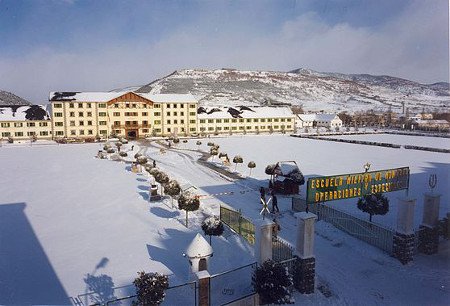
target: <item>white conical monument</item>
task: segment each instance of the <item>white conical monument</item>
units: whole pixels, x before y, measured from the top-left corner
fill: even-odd
[[[213,250],[211,246],[203,236],[199,232],[192,241],[188,247],[186,251],[186,255],[189,259],[190,265],[191,263],[191,268],[194,273],[199,271],[208,270],[208,263],[209,259],[213,254]]]

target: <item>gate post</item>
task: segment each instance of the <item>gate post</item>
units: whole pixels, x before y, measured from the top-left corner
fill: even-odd
[[[438,227],[439,219],[440,194],[424,193],[424,200],[422,224],[420,225],[419,240],[419,252],[429,255],[434,254],[438,252],[439,238],[439,231]]]
[[[413,256],[415,236],[413,228],[414,216],[414,208],[416,203],[416,199],[404,198],[399,198],[398,201],[397,229],[393,239],[393,256],[399,260],[402,264],[406,264],[413,260]]]
[[[269,220],[265,219],[259,219],[254,222],[255,230],[255,255],[258,265],[262,265],[266,260],[272,259],[272,232],[273,222]]]
[[[196,275],[198,283],[198,306],[209,306],[210,304],[210,275],[207,270],[203,270],[203,271],[196,272]]]
[[[293,278],[295,287],[303,294],[307,294],[314,293],[315,281],[315,267],[314,244],[314,230],[315,220],[317,220],[317,216],[311,213],[302,212],[294,214],[297,220],[297,233],[295,254],[298,257],[295,265]]]

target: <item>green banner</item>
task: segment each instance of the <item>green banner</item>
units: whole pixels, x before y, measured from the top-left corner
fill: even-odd
[[[314,203],[351,198],[360,197],[367,194],[378,193],[382,193],[408,189],[409,185],[409,167],[404,167],[400,168],[375,171],[349,174],[330,176],[325,176],[309,178],[307,184],[307,203]]]

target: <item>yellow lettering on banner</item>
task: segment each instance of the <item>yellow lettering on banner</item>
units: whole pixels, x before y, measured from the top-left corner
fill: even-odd
[[[362,196],[361,195],[361,188],[358,188],[358,197]]]
[[[313,178],[311,181],[311,189],[314,189],[314,184],[315,180]]]
[[[333,198],[336,199],[338,198],[337,191],[334,191],[333,194]]]
[[[338,190],[338,199],[341,199],[342,197],[342,191],[340,190]]]
[[[350,189],[349,192],[349,197],[353,197],[353,189]]]
[[[349,185],[351,184],[351,176],[347,176],[346,180],[346,184]]]
[[[315,195],[315,202],[319,202],[320,198],[320,196],[318,192],[316,192]]]
[[[328,194],[326,191],[324,194],[324,200],[327,201],[328,199]]]

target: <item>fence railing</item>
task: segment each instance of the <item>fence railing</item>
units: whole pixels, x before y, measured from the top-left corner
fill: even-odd
[[[211,276],[210,281],[210,305],[225,305],[249,296],[255,293],[252,283],[252,276],[257,266],[256,262],[235,269]]]
[[[273,237],[272,240],[272,260],[276,262],[280,262],[294,258],[294,251],[295,249],[291,244],[280,237]]]
[[[240,235],[245,239],[251,244],[255,244],[255,229],[253,223],[241,215],[243,214],[239,211],[235,211],[226,207],[220,206],[220,220],[223,222],[234,231]]]
[[[309,204],[309,211],[317,215],[319,220],[323,220],[333,225],[337,228],[355,237],[381,249],[390,254],[393,252],[393,237],[395,233],[394,229],[387,228],[371,222],[363,220],[349,214],[320,203],[316,203],[312,204]],[[293,198],[292,203],[292,209],[295,211],[305,211],[306,207],[306,200],[298,198]]]

